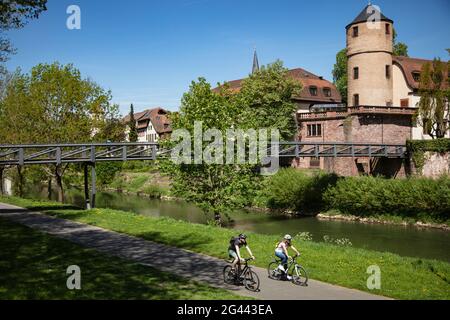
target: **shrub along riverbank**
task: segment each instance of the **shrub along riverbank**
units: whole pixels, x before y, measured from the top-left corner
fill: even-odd
[[[260,205],[273,209],[284,210],[303,213],[316,213],[330,211],[331,215],[338,213],[366,218],[373,218],[414,222],[420,221],[424,222],[439,223],[450,225],[450,178],[444,177],[436,180],[421,178],[399,179],[387,179],[379,177],[340,177],[330,174],[318,173],[310,174],[291,168],[280,170],[277,174],[267,180],[260,197]]]
[[[301,262],[309,272],[311,278],[390,297],[404,299],[450,299],[450,264],[439,261],[401,257],[394,254],[384,253],[349,247],[345,247],[324,243],[317,243],[296,239],[295,243],[302,253]],[[0,201],[10,203],[35,210],[44,211],[48,214],[98,226],[115,231],[129,234],[146,239],[222,258],[227,258],[226,250],[230,237],[240,232],[236,230],[229,230],[207,225],[194,224],[165,218],[156,218],[138,215],[133,213],[104,209],[85,211],[63,206],[59,203],[47,202],[40,202],[16,198],[2,197]],[[280,237],[276,236],[248,233],[252,250],[257,258],[255,264],[264,268],[273,258],[273,247]],[[372,265],[378,265],[381,269],[382,285],[380,290],[367,290],[367,268]]]

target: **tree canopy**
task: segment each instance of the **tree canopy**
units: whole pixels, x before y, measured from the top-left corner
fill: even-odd
[[[408,57],[408,47],[405,43],[397,41],[397,37],[398,35],[395,29],[393,31],[393,55],[396,56],[403,56]]]
[[[334,65],[332,72],[334,84],[335,84],[337,89],[341,95],[343,103],[347,103],[348,78],[347,65],[348,60],[347,57],[347,49],[343,49],[337,53],[336,58],[336,62]]]
[[[40,64],[32,68],[31,74],[23,74],[19,71],[13,76],[6,86],[6,90],[0,102],[0,137],[3,143],[11,144],[32,143],[82,143],[92,141],[104,142],[108,140],[114,141],[123,140],[123,125],[119,119],[118,106],[110,103],[111,94],[89,79],[83,79],[79,71],[72,65],[62,65],[58,63],[51,64]],[[67,166],[58,165],[53,168],[45,167],[48,175],[53,175],[57,182],[62,199],[62,176]]]
[[[2,130],[8,136],[7,141],[13,143],[37,143],[85,142],[95,140],[110,121],[118,118],[118,107],[110,103],[111,93],[104,90],[90,79],[83,79],[79,71],[72,65],[62,65],[58,63],[51,64],[40,64],[32,68],[30,74],[17,74],[9,83],[2,103],[3,109],[1,121],[2,125]]]
[[[449,107],[450,95],[448,74],[449,76],[449,63],[443,62],[439,59],[434,59],[433,62],[424,64],[421,73],[419,86],[420,100],[417,115],[417,119],[423,127],[425,132],[433,138],[443,138],[449,129],[449,119],[450,115]]]
[[[16,29],[24,27],[27,22],[32,19],[37,19],[43,11],[47,10],[46,6],[47,0],[8,0],[0,2],[0,63],[4,62],[8,59],[9,55],[15,52],[10,40],[3,35],[3,32],[12,29]],[[0,66],[2,72],[4,72],[4,67]]]
[[[201,207],[207,213],[213,213],[216,223],[221,223],[223,214],[227,214],[231,210],[248,205],[248,200],[253,197],[260,180],[260,176],[256,165],[247,162],[242,164],[233,163],[227,164],[225,153],[216,150],[210,153],[219,162],[209,163],[204,159],[209,152],[210,142],[218,142],[218,136],[225,137],[223,144],[224,150],[229,143],[234,143],[234,138],[227,137],[227,130],[271,128],[279,129],[283,137],[288,138],[292,137],[296,131],[294,118],[295,106],[291,97],[300,91],[300,83],[287,76],[287,70],[283,67],[281,62],[277,62],[256,72],[243,81],[241,89],[237,92],[230,90],[226,84],[221,86],[216,90],[212,90],[211,85],[203,78],[191,83],[189,90],[183,97],[180,112],[172,115],[172,126],[176,135],[177,129],[186,130],[190,139],[188,143],[192,148],[195,131],[195,123],[201,121],[204,133],[211,129],[208,142],[204,142],[201,151],[204,160],[199,164],[185,163],[175,164],[171,162],[164,163],[164,167],[171,177],[174,192],[193,202]],[[166,144],[174,144],[167,140]]]

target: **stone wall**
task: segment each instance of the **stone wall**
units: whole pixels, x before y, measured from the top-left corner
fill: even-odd
[[[438,178],[443,175],[450,175],[450,152],[443,153],[431,152],[425,152],[424,157],[424,164],[420,171],[416,169],[414,171],[416,175],[419,175],[424,177],[433,178]]]

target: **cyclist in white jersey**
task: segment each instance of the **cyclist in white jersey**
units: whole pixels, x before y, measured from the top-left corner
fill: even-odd
[[[292,236],[286,234],[282,241],[278,243],[275,250],[275,254],[277,257],[281,259],[281,263],[278,268],[283,274],[283,278],[291,281],[291,277],[287,274],[288,261],[291,257],[289,256],[288,249],[290,248],[295,251],[298,256],[300,254],[298,250],[293,246],[292,245]]]

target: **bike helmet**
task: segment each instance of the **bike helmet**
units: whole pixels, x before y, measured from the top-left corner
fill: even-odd
[[[242,239],[246,240],[247,238],[248,237],[244,234],[240,234],[239,237],[241,239]]]
[[[284,236],[284,239],[290,241],[292,240],[292,236],[288,234]]]

